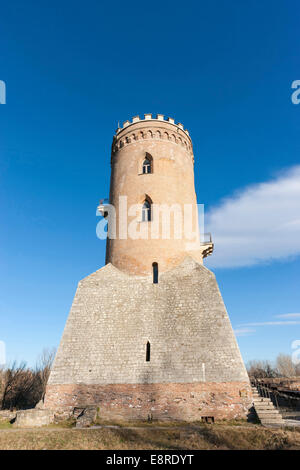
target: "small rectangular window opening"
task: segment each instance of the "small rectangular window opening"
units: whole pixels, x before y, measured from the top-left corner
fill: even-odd
[[[149,362],[150,360],[150,344],[148,340],[146,347],[146,361]]]
[[[153,270],[153,284],[158,283],[158,265],[156,262],[152,264]]]

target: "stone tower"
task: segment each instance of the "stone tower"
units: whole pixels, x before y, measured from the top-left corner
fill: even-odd
[[[101,204],[99,210],[108,220],[109,231],[105,266],[79,282],[77,290],[50,376],[45,397],[45,407],[71,411],[73,407],[94,404],[100,407],[100,416],[106,419],[145,419],[149,418],[196,420],[212,415],[215,419],[245,417],[251,402],[251,394],[249,381],[214,274],[203,266],[203,258],[212,253],[213,247],[211,240],[205,243],[199,233],[197,203],[194,185],[193,154],[192,144],[188,131],[171,119],[165,120],[161,114],[154,119],[151,114],[146,114],[145,119],[133,118],[132,122],[126,121],[113,138],[111,158],[111,182],[109,205]]]

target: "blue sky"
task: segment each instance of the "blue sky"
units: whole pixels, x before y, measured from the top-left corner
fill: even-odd
[[[274,359],[279,352],[291,353],[291,341],[300,338],[300,317],[281,317],[288,314],[300,312],[299,204],[300,106],[291,103],[291,83],[300,78],[299,39],[299,4],[295,1],[222,1],[152,2],[146,5],[139,2],[17,1],[2,4],[0,20],[0,77],[7,85],[7,105],[0,105],[0,200],[2,219],[0,238],[0,340],[5,341],[8,361],[25,359],[31,365],[43,348],[58,345],[78,281],[104,264],[105,242],[96,238],[96,207],[100,198],[108,196],[110,171],[110,145],[117,123],[148,112],[165,114],[183,123],[190,133],[194,144],[196,189],[199,203],[204,203],[210,228],[216,242],[216,251],[207,264],[215,271],[244,359]],[[278,226],[285,228],[279,233],[273,228],[278,215]]]

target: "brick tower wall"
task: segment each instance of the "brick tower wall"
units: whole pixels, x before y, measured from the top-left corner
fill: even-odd
[[[172,206],[176,205],[183,210],[185,203],[193,206],[193,218],[190,232],[195,234],[194,239],[199,238],[196,199],[194,180],[194,159],[191,139],[181,125],[175,125],[173,122],[155,119],[148,119],[131,123],[127,122],[115,135],[112,146],[111,167],[110,202],[116,209],[117,221],[120,217],[119,196],[126,196],[128,208],[136,204],[142,204],[147,196],[155,204]],[[173,216],[171,216],[171,227],[169,239],[163,239],[161,227],[162,218],[159,214],[154,221],[147,223],[133,222],[136,217],[134,214],[127,217],[127,224],[134,223],[139,231],[146,229],[150,231],[154,223],[159,219],[159,239],[121,239],[117,225],[116,239],[108,239],[106,262],[111,263],[123,271],[136,275],[145,275],[150,274],[153,261],[158,263],[160,272],[164,272],[181,263],[189,251],[187,245],[190,241],[185,234],[179,239],[174,236],[173,225]],[[143,174],[142,165],[146,155],[150,155],[152,166],[152,174]],[[193,255],[198,261],[203,262],[199,242],[198,249],[194,251]],[[121,216],[126,216],[123,208]]]

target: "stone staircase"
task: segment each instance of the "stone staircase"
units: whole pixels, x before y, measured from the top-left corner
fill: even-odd
[[[253,400],[253,405],[256,413],[260,421],[263,426],[272,427],[280,427],[285,425],[284,421],[280,413],[274,406],[271,400],[267,398],[260,396],[258,391],[256,387],[252,386]]]

